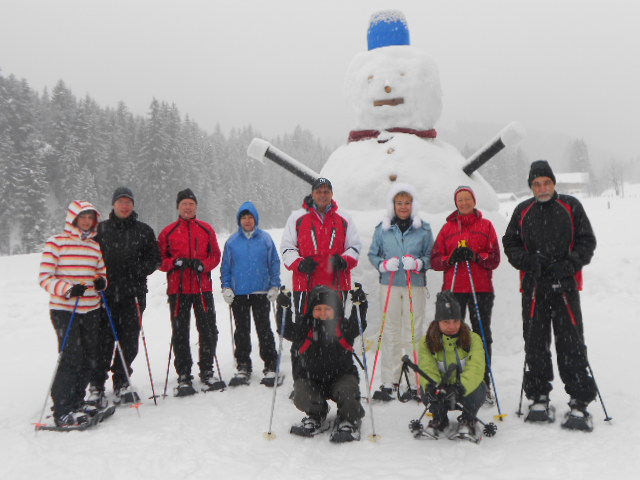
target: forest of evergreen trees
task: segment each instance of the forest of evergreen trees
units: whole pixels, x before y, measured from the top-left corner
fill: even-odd
[[[242,201],[253,200],[260,213],[260,225],[265,228],[282,225],[292,209],[298,208],[310,187],[283,169],[249,160],[245,152],[251,140],[260,134],[250,126],[232,130],[226,135],[218,128],[212,133],[205,132],[187,116],[182,118],[176,106],[153,99],[146,117],[133,115],[122,102],[114,109],[101,107],[89,97],[78,99],[61,80],[50,92],[37,93],[24,81],[0,74],[0,255],[39,252],[47,237],[63,229],[67,205],[78,198],[94,203],[104,216],[110,214],[112,190],[121,185],[131,187],[136,198],[136,208],[142,220],[152,226],[156,232],[177,218],[175,199],[178,191],[190,187],[199,199],[199,218],[211,222],[218,231],[236,230],[235,215]],[[297,127],[294,132],[268,140],[318,172],[331,152],[309,132]]]

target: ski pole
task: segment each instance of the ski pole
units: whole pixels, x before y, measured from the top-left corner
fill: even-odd
[[[529,318],[529,324],[527,330],[525,344],[525,352],[523,364],[522,380],[520,396],[518,412],[517,410],[516,414],[519,418],[523,415],[522,408],[524,389],[524,386],[526,371],[527,362],[526,357],[526,347],[529,342],[532,328],[537,300],[536,293],[537,288],[537,284],[534,284],[531,297],[531,304]]]
[[[157,406],[157,402],[152,374],[152,370],[150,364],[146,339],[144,332],[142,318],[142,314],[139,302],[137,297],[135,297],[135,301],[140,327],[140,331],[143,343],[150,381],[152,392],[152,397],[155,405]]]
[[[127,365],[124,356],[120,343],[119,338],[106,297],[104,291],[99,291],[100,295],[102,299],[110,324],[114,337],[116,348],[119,354],[122,365],[128,384],[135,393],[135,390],[132,385]],[[140,415],[139,408],[142,403],[137,403],[132,405],[136,409],[139,419]]]
[[[164,390],[162,396],[164,398],[168,397],[167,396],[168,379],[172,354],[172,341],[170,341],[170,346],[168,358],[164,388]]]
[[[458,272],[459,264],[457,263],[455,263],[454,270],[454,272],[450,288],[450,291],[453,292]]]
[[[381,347],[384,331],[385,326],[388,315],[388,311],[390,300],[391,292],[396,271],[392,271],[390,276],[385,303],[380,331],[377,344],[377,349],[376,354],[374,359],[374,363],[372,371],[371,383],[369,385],[369,391],[371,391],[375,377],[376,372],[380,354]]]
[[[42,424],[48,400],[61,362],[62,356],[65,350],[75,318],[80,298],[79,295],[76,299],[69,323],[66,329],[60,349],[57,360],[54,370],[45,399],[42,411],[40,417],[39,422],[35,426],[35,431],[37,436],[38,426],[44,425]]]
[[[280,373],[280,367],[282,352],[284,335],[286,322],[285,323],[286,309],[284,306],[281,310],[281,324],[279,334],[279,342],[278,353],[276,363],[276,375],[273,388],[271,407],[268,431],[264,433],[264,437],[269,440],[276,438],[275,434],[271,432],[276,397],[276,393],[278,385]],[[275,302],[272,302],[272,307],[274,314],[274,320],[277,316]],[[286,292],[283,286],[280,291]]]
[[[406,270],[407,279],[407,283],[409,299],[410,322],[411,324],[411,338],[413,351],[413,355],[414,363],[418,364],[418,354],[416,346],[415,331],[415,317],[413,305],[412,293],[412,289],[411,272]],[[416,371],[416,392],[418,392],[418,396],[421,388],[419,380],[419,376]]]
[[[362,324],[360,309],[361,302],[352,303],[356,308],[360,338],[361,338],[362,348],[362,355],[364,364],[365,384],[367,391],[367,401],[369,409],[369,415],[371,419],[372,433],[369,437],[370,440],[375,442],[382,437],[376,434],[371,398],[370,385],[366,357],[366,351],[364,335],[364,330]],[[355,285],[355,290],[362,288],[361,284],[357,283]]]
[[[491,365],[491,359],[489,355],[488,347],[478,301],[476,293],[475,284],[472,273],[472,269],[469,261],[467,259],[466,263],[469,275],[470,283],[472,291],[472,294],[475,306],[477,321],[479,325],[485,352],[485,357],[492,385],[495,395],[498,414],[495,418],[501,421],[508,415],[502,413],[500,406],[499,398],[497,390],[494,376]]]
[[[582,353],[590,375],[594,383],[595,388],[605,416],[605,421],[610,421],[613,419],[608,414],[605,406],[600,392],[587,356],[586,345],[582,339]],[[581,336],[578,330],[578,326],[576,317],[572,308],[568,300],[566,292],[562,292],[562,297],[573,326],[575,331],[578,336],[579,340]]]

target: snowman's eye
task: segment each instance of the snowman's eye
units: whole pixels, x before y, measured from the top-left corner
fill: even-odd
[[[369,75],[368,78],[367,78],[370,83],[372,81],[374,77],[373,75]]]
[[[405,76],[405,72],[400,72],[400,76],[403,77]]]

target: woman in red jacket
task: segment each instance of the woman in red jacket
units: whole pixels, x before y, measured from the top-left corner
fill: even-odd
[[[469,306],[471,324],[474,332],[481,336],[481,331],[474,302],[469,267],[475,289],[486,343],[486,351],[490,360],[492,339],[490,324],[493,304],[495,298],[492,281],[492,272],[500,263],[500,250],[495,229],[490,220],[483,218],[481,212],[475,208],[476,200],[473,190],[467,186],[459,186],[454,192],[454,201],[457,209],[447,217],[447,221],[437,236],[431,255],[431,265],[434,270],[444,271],[444,276],[442,290],[452,290],[461,307],[463,319]],[[488,374],[489,363],[485,370],[485,383],[490,386]],[[489,402],[494,401],[489,389],[486,397]]]

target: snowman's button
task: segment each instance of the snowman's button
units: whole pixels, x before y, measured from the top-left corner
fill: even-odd
[[[395,152],[395,149],[392,147],[391,147],[387,149],[387,154],[391,154]]]

